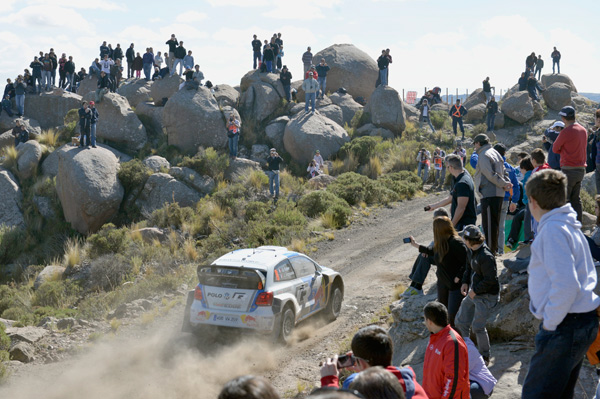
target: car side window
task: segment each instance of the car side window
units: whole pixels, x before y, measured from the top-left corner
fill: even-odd
[[[296,275],[293,268],[288,260],[284,260],[276,266],[275,265],[273,280],[276,282],[287,281],[295,279]]]
[[[311,276],[315,274],[316,270],[315,264],[309,259],[302,256],[297,256],[290,259],[291,264],[294,269],[296,274],[299,278],[307,276]]]

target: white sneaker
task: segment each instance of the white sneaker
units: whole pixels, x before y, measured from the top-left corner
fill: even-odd
[[[423,291],[415,288],[414,287],[410,287],[406,289],[404,293],[401,294],[401,296],[406,298],[412,296],[423,295]]]

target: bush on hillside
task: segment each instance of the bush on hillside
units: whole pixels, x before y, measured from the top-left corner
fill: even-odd
[[[219,154],[214,148],[210,147],[205,149],[200,147],[197,154],[192,157],[184,157],[182,161],[178,166],[183,167],[187,167],[192,169],[201,175],[207,175],[215,179],[222,179],[224,172],[229,165],[229,159],[226,153]]]
[[[186,222],[192,219],[194,215],[194,209],[187,207],[180,207],[178,203],[171,203],[153,212],[149,219],[149,223],[150,225],[162,228],[174,228],[179,229]]]
[[[399,198],[396,193],[382,185],[380,182],[354,172],[349,172],[340,175],[334,182],[329,185],[327,189],[337,196],[343,199],[350,205],[357,205],[364,201],[365,203],[370,204],[379,203],[386,204]]]
[[[245,209],[244,220],[247,222],[253,220],[257,220],[266,219],[267,215],[270,208],[269,205],[263,202],[256,201],[252,201],[247,203]]]
[[[24,229],[17,227],[11,227],[4,225],[0,225],[0,264],[5,265],[10,263],[24,251],[26,246],[26,232]]]
[[[400,199],[407,199],[411,198],[421,189],[423,184],[421,179],[414,172],[404,171],[396,172],[384,175],[379,178],[379,182],[387,188],[398,194]]]
[[[63,308],[72,305],[76,300],[78,298],[79,290],[76,286],[71,283],[60,281],[46,281],[36,290],[32,299],[32,305],[46,307]]]
[[[119,253],[131,245],[131,239],[126,228],[116,228],[115,224],[107,223],[99,231],[88,238],[88,242],[90,246],[89,251],[90,256],[93,258],[106,254],[113,253]]]
[[[107,291],[116,289],[127,277],[132,271],[132,265],[125,257],[119,254],[106,254],[92,261],[88,283],[94,289],[101,289]]]
[[[445,128],[449,122],[449,118],[447,112],[440,110],[434,110],[430,112],[430,119],[433,125],[437,130]]]
[[[352,211],[345,201],[341,201],[333,204],[323,213],[323,216],[327,218],[332,223],[332,227],[336,228],[340,228],[344,226],[348,223],[348,220],[352,213]]]
[[[347,202],[329,191],[325,190],[317,190],[319,191],[314,191],[302,197],[298,203],[298,209],[306,215],[310,217],[316,217],[326,212],[327,210],[335,205],[350,210],[350,208]]]
[[[143,187],[152,172],[149,168],[145,166],[141,160],[137,159],[132,160],[121,164],[117,175],[119,180],[123,186],[125,191],[125,198],[135,189]]]
[[[341,159],[347,158],[351,154],[353,154],[361,165],[367,163],[377,145],[377,144],[381,142],[381,137],[363,136],[344,144],[340,149],[338,153]]]

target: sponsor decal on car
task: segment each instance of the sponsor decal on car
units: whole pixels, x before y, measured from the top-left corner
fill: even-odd
[[[241,318],[242,322],[245,324],[249,327],[255,328],[258,327],[258,322],[256,318],[252,316],[248,315],[242,315]]]
[[[205,318],[203,319],[208,320],[210,317],[210,312],[208,311],[201,311],[197,313],[197,317],[200,318]]]

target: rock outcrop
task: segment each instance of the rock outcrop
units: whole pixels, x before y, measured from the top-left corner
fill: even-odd
[[[251,71],[244,76],[241,83],[242,94],[240,100],[240,111],[244,116],[259,121],[263,121],[276,111],[279,106],[284,95],[283,91],[283,87],[276,74],[262,73],[258,71]]]
[[[150,156],[143,160],[144,165],[154,172],[160,172],[163,168],[167,170],[170,169],[171,166],[168,160],[163,157],[159,156]]]
[[[572,99],[571,96],[571,89],[567,83],[556,82],[549,86],[542,94],[543,98],[545,102],[549,108],[555,110],[559,110],[563,107],[571,104]]]
[[[501,109],[504,115],[520,123],[525,123],[534,117],[534,106],[527,91],[519,91],[504,97]]]
[[[542,76],[541,83],[544,87],[548,88],[555,83],[562,83],[567,84],[572,92],[578,92],[573,82],[569,76],[565,74],[546,74]]]
[[[65,271],[65,267],[52,265],[47,266],[39,273],[34,282],[33,288],[36,290],[44,283],[48,281],[52,281],[58,279],[62,279],[62,275]]]
[[[285,127],[290,120],[290,118],[286,116],[282,116],[273,120],[266,126],[265,131],[267,137],[270,141],[271,145],[277,149],[283,149],[283,138],[285,130]]]
[[[42,163],[42,171],[43,175],[48,176],[54,177],[58,174],[59,154],[70,150],[74,148],[71,144],[66,144],[56,149],[46,157]],[[120,163],[127,162],[131,160],[131,156],[123,153],[107,145],[103,144],[97,144],[97,146],[109,151],[113,153],[119,162]]]
[[[192,169],[185,167],[173,167],[169,169],[169,174],[174,177],[178,180],[183,182],[190,186],[203,195],[207,195],[213,192],[216,186],[214,179],[209,176],[205,175],[201,175]]]
[[[163,115],[164,107],[160,106],[156,106],[151,102],[141,102],[136,106],[135,113],[147,129],[152,129],[156,132],[162,134],[163,132]]]
[[[151,89],[153,81],[146,82],[145,79],[137,79],[133,80],[129,80],[120,85],[117,91],[118,94],[126,98],[129,103],[131,107],[137,107],[141,103],[150,101],[151,97]]]
[[[218,103],[223,106],[229,106],[234,107],[236,106],[240,96],[240,93],[234,88],[228,85],[224,84],[214,86],[214,95]]]
[[[17,147],[18,152],[17,159],[17,168],[20,178],[27,179],[33,176],[36,172],[42,156],[42,147],[36,140],[30,140],[24,143],[20,143]]]
[[[486,99],[485,95],[482,88],[478,88],[480,89],[477,89],[469,95],[467,99],[463,102],[463,106],[468,110],[468,113],[470,113],[472,108],[476,106],[476,105],[483,104],[485,105]]]
[[[354,97],[363,97],[368,100],[372,93],[377,80],[379,71],[376,62],[366,53],[351,44],[335,44],[322,50],[315,54],[313,59],[315,64],[319,62],[322,57],[331,68],[327,75],[327,91],[334,92],[341,88],[345,88],[350,95]]]
[[[23,227],[25,223],[23,213],[21,209],[22,199],[22,192],[13,174],[6,170],[0,168],[0,225]]]
[[[333,103],[341,108],[343,116],[343,121],[342,126],[347,123],[349,126],[356,112],[363,109],[363,106],[358,103],[354,100],[350,94],[342,94],[337,92],[330,95],[329,98]]]
[[[5,132],[13,129],[16,125],[16,120],[20,119],[22,124],[25,126],[29,133],[31,139],[41,134],[41,128],[39,123],[37,120],[24,116],[20,118],[12,117],[12,118],[7,115],[5,111],[0,116],[0,132]]]
[[[82,234],[92,233],[98,230],[103,224],[107,222],[117,213],[124,194],[124,190],[117,177],[119,165],[117,158],[109,151],[102,148],[88,149],[81,149],[73,147],[65,151],[61,151],[58,155],[59,159],[58,172],[56,179],[56,187],[66,221],[71,223],[72,227]]]
[[[370,120],[375,126],[384,128],[389,130],[396,134],[400,134],[404,130],[406,126],[405,122],[406,118],[405,112],[398,92],[390,86],[379,86],[372,94],[369,102],[365,108],[365,112],[369,112]]]
[[[25,103],[25,115],[38,121],[42,129],[48,129],[54,127],[63,125],[66,114],[73,109],[78,109],[81,107],[82,97],[76,94],[64,91],[60,89],[55,89],[54,91],[35,96],[27,96]]]
[[[170,99],[174,94],[178,92],[180,84],[184,81],[177,73],[172,76],[168,76],[163,79],[157,80],[153,83],[150,90],[150,94],[156,106],[163,106],[166,104],[163,104],[165,98]]]
[[[155,173],[149,177],[140,195],[136,201],[143,215],[147,217],[152,214],[155,210],[162,208],[165,204],[172,203],[177,203],[183,207],[193,206],[201,198],[200,194],[186,185],[168,174],[162,173]]]
[[[232,181],[238,177],[246,174],[252,170],[261,170],[260,165],[258,162],[252,160],[241,158],[237,158],[230,161],[229,165],[224,173],[224,179]]]

